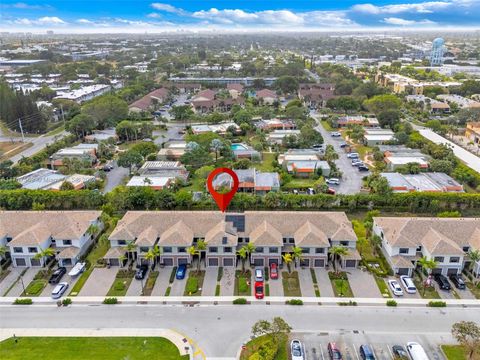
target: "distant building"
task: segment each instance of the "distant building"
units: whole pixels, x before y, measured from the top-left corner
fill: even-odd
[[[206,125],[192,125],[191,128],[193,134],[200,134],[205,133],[212,132],[220,134],[226,134],[229,128],[233,128],[236,132],[240,132],[240,128],[236,123],[232,122],[229,122],[225,123]]]
[[[394,140],[394,133],[392,130],[388,129],[366,129],[365,132],[364,139],[364,143],[368,146],[374,146],[386,143]]]
[[[265,194],[271,191],[278,191],[280,188],[280,178],[278,173],[274,172],[261,172],[254,169],[246,169],[244,170],[234,170],[239,180],[239,187],[238,191],[259,194]],[[221,173],[213,180],[213,188],[218,189],[223,187],[232,188],[232,180],[231,176],[225,173]]]
[[[334,84],[325,83],[321,84],[300,84],[298,91],[298,96],[305,106],[310,107],[316,108],[321,107],[325,107],[328,100],[336,97],[334,92],[335,88]]]
[[[449,103],[453,103],[457,105],[460,108],[480,108],[480,102],[463,97],[459,95],[453,94],[442,94],[437,96],[437,98],[445,101]]]
[[[317,174],[328,177],[330,174],[331,169],[327,161],[313,160],[292,160],[287,162],[286,163],[286,168],[288,173],[292,174],[297,177],[309,177]]]
[[[84,139],[85,139],[86,142],[94,142],[99,143],[97,142],[105,141],[111,139],[117,140],[119,138],[116,134],[115,128],[111,128],[109,129],[99,130],[95,130],[92,134],[86,135]]]
[[[264,89],[256,92],[255,97],[257,99],[262,103],[266,105],[273,105],[275,101],[279,100],[278,99],[278,95],[273,91],[268,89]]]
[[[89,162],[90,164],[94,164],[97,160],[96,153],[98,149],[98,144],[91,144],[83,143],[73,147],[65,148],[59,150],[50,157],[50,162],[52,169],[56,166],[63,166],[64,159],[76,159]]]
[[[77,190],[83,189],[87,184],[95,181],[95,176],[76,174],[68,176],[60,173],[56,171],[43,168],[40,168],[17,178],[16,180],[21,184],[23,189],[38,190],[60,190],[61,186],[64,182],[68,182],[72,184],[74,189]]]
[[[349,125],[361,125],[365,127],[377,127],[379,126],[379,122],[377,118],[373,117],[366,117],[359,115],[357,116],[345,116],[339,117],[336,121],[338,127],[345,127]]]
[[[162,190],[168,188],[174,179],[169,177],[162,177],[150,176],[152,177],[144,176],[133,176],[126,185],[128,187],[149,187],[155,190]]]
[[[180,160],[181,156],[186,152],[186,144],[188,144],[184,141],[174,141],[164,144],[164,148],[160,149],[158,153],[157,154],[157,159],[165,161],[165,160],[176,161]]]
[[[445,41],[441,38],[435,38],[432,44],[432,48],[430,56],[430,65],[433,66],[439,66],[443,65],[445,49]]]
[[[82,103],[104,94],[111,90],[111,85],[106,85],[99,84],[95,85],[85,86],[79,89],[70,91],[60,92],[56,93],[58,94],[54,99],[65,99],[74,101],[78,103]]]
[[[255,81],[255,80],[259,79],[263,80],[266,86],[270,86],[274,84],[277,79],[276,77],[265,77],[261,78],[255,77],[202,77],[170,77],[168,80],[175,83],[206,83],[220,85],[235,84],[242,84],[246,86],[253,86]]]
[[[188,177],[188,172],[183,164],[177,161],[146,161],[143,165],[139,170],[139,174],[145,177],[151,178],[152,177],[160,177],[180,179],[186,181]]]
[[[260,129],[268,131],[277,129],[282,130],[291,130],[296,129],[296,123],[292,120],[273,118],[275,119],[262,119],[254,123],[255,127],[259,128]]]
[[[169,96],[169,90],[165,88],[160,88],[151,92],[140,99],[130,104],[129,109],[130,112],[139,112],[153,110],[156,105],[159,106],[165,102],[166,102]]]
[[[465,136],[467,139],[475,144],[479,145],[480,143],[480,122],[469,122],[471,123],[467,123],[466,127]]]
[[[231,145],[231,149],[236,159],[246,158],[252,160],[260,160],[261,158],[261,154],[250,146],[246,144],[242,143],[234,143]]]
[[[286,136],[292,136],[290,135],[297,136],[297,138],[300,134],[300,130],[275,130],[268,134],[268,140],[269,142],[281,144],[283,140]]]
[[[381,176],[387,179],[389,185],[394,192],[411,192],[415,191],[422,192],[464,192],[463,186],[448,175],[444,173],[438,173],[432,172],[430,173],[408,174],[404,175],[399,173],[381,173]]]

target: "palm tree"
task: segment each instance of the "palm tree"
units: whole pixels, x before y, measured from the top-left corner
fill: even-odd
[[[330,248],[330,253],[333,257],[332,261],[333,263],[335,273],[338,273],[336,265],[337,260],[339,257],[347,255],[349,251],[348,250],[345,246],[339,245],[337,245]]]
[[[153,252],[155,256],[154,263],[155,266],[157,260],[158,260],[162,253],[162,252],[161,248],[157,245],[156,244],[153,248]]]
[[[197,242],[196,247],[198,251],[198,257],[199,264],[200,266],[201,256],[202,258],[202,253],[207,249],[207,245],[203,239],[199,239]]]
[[[282,254],[282,258],[284,262],[287,266],[289,274],[290,272],[291,274],[291,270],[290,265],[293,261],[294,260],[292,255],[291,253],[287,253],[283,255]]]
[[[187,251],[191,257],[193,263],[193,260],[194,256],[199,255],[199,251],[194,247],[196,246],[190,246]],[[197,273],[199,273],[200,269],[200,261],[198,261],[197,268]]]
[[[430,275],[431,271],[437,267],[437,263],[435,260],[431,260],[429,259],[425,256],[424,256],[418,260],[418,264],[421,266],[422,270],[427,272],[428,275]],[[425,280],[423,283],[423,297],[425,294],[427,282]]]
[[[246,260],[248,256],[248,252],[246,251],[246,247],[242,247],[241,249],[237,251],[237,253],[241,259],[242,261],[242,272],[245,272],[245,260]]]
[[[95,224],[91,224],[88,228],[87,230],[87,234],[88,234],[92,236],[98,233],[99,229],[99,226]]]
[[[45,266],[45,261],[43,261],[46,256],[47,258],[55,255],[55,251],[54,249],[49,247],[50,248],[46,248],[35,254],[35,255],[33,258],[37,260],[42,260],[43,263],[42,266]]]
[[[152,262],[155,260],[156,256],[155,253],[153,249],[150,249],[145,255],[145,259],[148,260],[150,266],[151,264],[152,266]]]
[[[468,253],[469,257],[471,261],[470,267],[470,271],[473,271],[473,268],[475,263],[480,261],[480,250],[470,250]]]
[[[120,267],[124,267],[123,266],[125,259],[127,259],[127,256],[124,254],[119,256]]]
[[[248,243],[243,247],[246,249],[247,255],[248,253],[250,264],[251,262],[251,256],[254,251],[255,253],[256,247],[252,243]]]
[[[294,261],[295,265],[296,265],[297,260],[300,261],[303,259],[303,252],[302,248],[295,246],[292,249],[292,257]]]
[[[130,260],[131,255],[133,260],[133,252],[135,251],[136,247],[134,241],[128,241],[126,246],[127,256],[128,260]]]

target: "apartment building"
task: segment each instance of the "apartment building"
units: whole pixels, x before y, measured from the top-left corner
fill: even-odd
[[[302,247],[303,255],[300,265],[308,267],[325,267],[328,262],[328,248],[338,245],[345,246],[350,252],[340,260],[344,269],[357,267],[360,257],[356,249],[357,238],[345,213],[337,212],[303,212],[249,211],[242,213],[222,213],[215,211],[129,211],[119,222],[110,236],[111,250],[106,255],[111,265],[117,265],[121,262],[114,255],[124,253],[126,245],[130,242],[135,242],[138,262],[146,262],[144,255],[157,244],[161,249],[160,263],[166,266],[176,266],[180,264],[190,264],[192,260],[187,248],[196,244],[200,239],[205,241],[208,248],[199,255],[208,267],[223,266],[237,266],[237,251],[248,243],[255,245],[255,251],[251,255],[249,261],[253,266],[267,266],[272,263],[282,264],[282,254],[289,252],[295,246]]]
[[[467,266],[473,265],[474,274],[478,277],[480,273],[480,262],[472,263],[468,256],[469,250],[480,250],[480,218],[433,218],[397,217],[374,217],[373,230],[374,234],[380,237],[382,250],[387,260],[396,274],[403,275],[411,275],[417,265],[418,259],[424,256],[431,260],[435,260],[439,266],[433,270],[433,274],[440,273],[444,275],[459,274]]]
[[[48,259],[44,258],[36,258],[37,254],[48,248],[55,249],[55,257],[59,262],[59,266],[73,266],[88,249],[92,243],[94,238],[98,233],[92,234],[89,226],[96,225],[99,231],[103,226],[100,217],[101,211],[0,211],[0,245],[8,247],[14,267],[43,267]]]

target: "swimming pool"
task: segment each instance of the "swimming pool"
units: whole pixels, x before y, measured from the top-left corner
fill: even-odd
[[[231,146],[231,150],[235,151],[236,150],[247,150],[248,148],[243,144],[238,143],[236,144],[232,144]]]

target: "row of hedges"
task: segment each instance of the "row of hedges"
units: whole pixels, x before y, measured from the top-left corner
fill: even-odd
[[[334,209],[343,210],[369,210],[377,208],[399,212],[404,211],[415,213],[434,213],[451,210],[478,210],[480,206],[480,194],[456,193],[417,193],[393,194],[388,196],[372,194],[338,195],[334,196],[322,194],[312,195],[301,195],[277,193],[270,193],[263,197],[242,193],[237,193],[231,202],[230,209],[239,211],[246,210],[330,210]],[[51,210],[88,209],[99,209],[103,207],[110,214],[123,212],[129,210],[216,210],[218,206],[211,200],[193,202],[190,194],[181,190],[175,193],[166,190],[156,191],[147,187],[128,188],[122,186],[105,195],[95,191],[63,191],[21,190],[6,190],[0,191],[0,208],[8,210],[27,210],[35,208]]]

